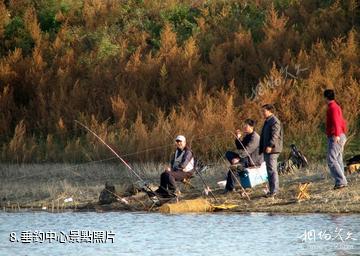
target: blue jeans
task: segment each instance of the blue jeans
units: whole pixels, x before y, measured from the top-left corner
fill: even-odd
[[[341,134],[339,143],[336,143],[332,137],[328,138],[327,162],[332,177],[335,179],[335,186],[346,185],[347,185],[347,181],[345,176],[344,173],[343,154],[344,146],[346,141],[346,137],[345,134]]]

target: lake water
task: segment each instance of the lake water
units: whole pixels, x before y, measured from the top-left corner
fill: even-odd
[[[326,215],[320,214],[286,215],[260,213],[244,214],[197,214],[167,215],[156,213],[131,213],[117,212],[97,213],[93,212],[79,213],[68,212],[64,213],[31,212],[15,213],[9,213],[1,212],[0,217],[0,255],[208,255],[340,255],[360,255],[360,215]]]

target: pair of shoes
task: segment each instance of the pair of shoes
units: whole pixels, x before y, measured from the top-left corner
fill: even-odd
[[[224,194],[228,194],[236,192],[236,190],[234,189],[231,190],[227,189],[223,189],[225,190],[221,193]]]
[[[156,196],[156,197],[163,198],[169,198],[176,197],[175,192],[175,191],[170,190],[166,190],[161,187],[158,188],[158,189],[154,191]]]
[[[333,189],[335,190],[340,189],[347,187],[347,185],[346,185],[340,184],[342,185],[335,185]]]
[[[267,198],[274,198],[278,195],[277,194],[276,192],[271,192],[273,193],[269,192],[264,196]]]

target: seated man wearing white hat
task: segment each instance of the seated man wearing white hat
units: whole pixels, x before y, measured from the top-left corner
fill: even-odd
[[[163,196],[173,196],[177,193],[176,181],[181,181],[192,176],[194,167],[194,158],[192,153],[190,149],[186,145],[186,138],[182,135],[178,135],[175,140],[176,142],[176,150],[172,158],[170,163],[170,167],[167,167],[160,177],[160,185],[156,192]]]

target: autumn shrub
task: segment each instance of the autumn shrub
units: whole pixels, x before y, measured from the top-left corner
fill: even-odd
[[[97,133],[129,161],[167,161],[173,149],[173,138],[180,133],[185,134],[195,153],[208,161],[222,161],[224,151],[234,147],[231,131],[240,126],[245,118],[254,118],[258,123],[256,128],[259,133],[263,122],[260,112],[262,104],[273,103],[285,129],[285,156],[291,143],[295,143],[313,159],[323,159],[326,140],[324,133],[326,105],[322,96],[324,88],[333,88],[347,120],[350,154],[358,153],[360,95],[359,6],[355,0],[337,1],[306,0],[302,1],[280,0],[183,1],[175,0],[164,1],[156,0],[105,1],[97,0],[29,1],[13,0],[0,2],[0,124],[1,161],[16,162],[83,162],[110,158],[111,152],[73,120],[79,120]]]

